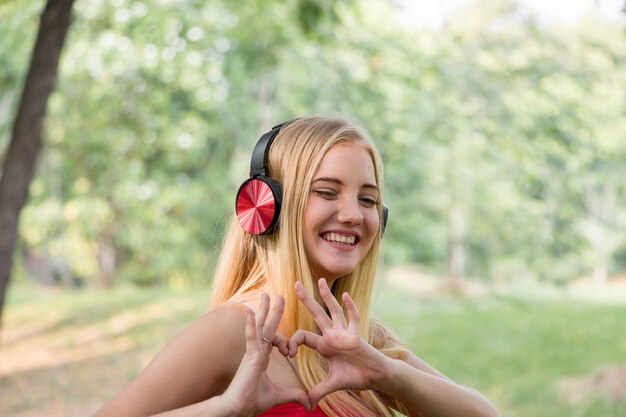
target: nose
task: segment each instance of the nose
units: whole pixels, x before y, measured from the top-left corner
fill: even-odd
[[[357,198],[350,197],[342,198],[339,204],[337,216],[337,221],[343,224],[354,225],[359,225],[364,221],[364,216],[361,205],[359,203]]]

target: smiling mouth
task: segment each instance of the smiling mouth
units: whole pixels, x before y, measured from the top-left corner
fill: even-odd
[[[358,242],[358,238],[355,236],[347,236],[335,233],[325,233],[321,235],[322,239],[333,243],[342,244],[348,246],[353,246]]]

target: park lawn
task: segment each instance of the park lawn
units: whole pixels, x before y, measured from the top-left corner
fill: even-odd
[[[602,397],[572,405],[558,387],[562,379],[588,376],[607,367],[626,363],[626,304],[587,303],[562,297],[540,298],[501,296],[466,298],[447,296],[427,299],[415,297],[400,289],[382,286],[375,302],[374,313],[394,330],[418,355],[458,382],[479,389],[497,405],[504,417],[570,417],[574,416],[623,417],[626,413],[626,399],[616,403]],[[209,290],[199,289],[180,290],[119,288],[111,291],[88,290],[73,292],[17,286],[10,291],[0,351],[0,416],[30,417],[41,416],[85,416],[93,412],[139,372],[169,339],[206,309]]]
[[[568,402],[571,394],[564,394],[561,388],[563,379],[588,377],[604,369],[626,364],[626,303],[616,304],[589,303],[564,297],[533,298],[516,296],[501,297],[495,296],[476,298],[444,297],[427,300],[412,299],[398,289],[387,288],[381,292],[376,309],[379,314],[412,349],[416,354],[459,383],[477,388],[495,403],[503,416],[516,417],[593,417],[626,417],[626,386],[622,387],[621,402],[610,401],[602,396],[595,396],[575,404]],[[626,384],[626,377],[622,376],[622,384]]]

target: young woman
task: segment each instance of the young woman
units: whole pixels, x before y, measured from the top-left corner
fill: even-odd
[[[495,408],[477,391],[458,385],[414,355],[368,314],[387,212],[382,203],[383,187],[380,157],[367,133],[355,124],[339,118],[313,117],[296,119],[274,128],[259,140],[252,157],[251,178],[242,185],[237,197],[237,212],[228,231],[216,273],[211,309],[172,340],[142,373],[95,416],[257,416],[393,416],[395,410],[412,417],[499,416]]]

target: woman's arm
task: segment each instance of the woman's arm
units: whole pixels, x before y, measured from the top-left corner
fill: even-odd
[[[399,347],[408,352],[408,356],[404,361],[414,369],[446,381],[461,390],[463,395],[468,397],[472,404],[481,404],[487,409],[491,408],[497,413],[495,409],[488,400],[477,391],[469,387],[456,384],[455,382],[421,359],[407,349],[406,346],[386,331],[387,335],[387,343],[384,345],[389,348]],[[408,413],[412,417],[422,417],[422,414]],[[488,411],[486,415],[489,415]]]
[[[295,401],[310,409],[310,403],[306,393],[299,389],[278,387],[272,383],[266,373],[270,354],[275,345],[283,355],[288,355],[287,342],[277,331],[284,309],[284,299],[278,295],[273,311],[269,312],[270,298],[264,293],[257,313],[241,305],[225,306],[217,311],[200,329],[192,325],[172,342],[153,362],[139,378],[95,416],[136,416],[155,415],[159,411],[158,417],[252,417],[275,405]],[[233,363],[239,356],[239,352],[230,350],[239,348],[237,330],[242,317],[245,322],[245,353],[235,367],[236,372],[233,378],[227,377]],[[224,384],[223,380],[228,387],[221,395],[214,395]],[[197,357],[203,350],[210,351],[202,358]],[[208,396],[202,392],[209,392]]]
[[[235,413],[231,403],[230,405],[223,396],[216,396],[204,401],[178,409],[161,413],[151,417],[248,417],[245,415],[239,415]]]
[[[227,303],[204,315],[179,333],[153,360],[142,373],[100,410],[93,417],[128,417],[152,415],[198,403],[221,393],[227,388],[245,352],[245,342],[246,310],[244,306]]]
[[[413,355],[406,361],[387,358],[385,368],[385,376],[372,385],[371,389],[396,399],[402,403],[409,411],[409,417],[428,417],[432,416],[443,417],[469,416],[484,417],[496,417],[500,415],[495,407],[483,396],[477,391],[457,384],[440,373]]]
[[[355,305],[347,293],[342,294],[349,320],[344,315],[342,308],[332,294],[325,280],[319,279],[319,292],[331,316],[305,291],[301,284],[296,283],[296,294],[314,318],[322,334],[298,330],[290,340],[289,351],[290,355],[295,355],[298,345],[303,344],[318,351],[328,362],[329,368],[328,377],[308,392],[313,407],[327,394],[340,389],[373,390],[397,400],[405,405],[411,417],[495,417],[499,415],[496,409],[481,395],[475,391],[458,385],[412,354],[406,362],[388,357],[367,343],[360,335],[360,317]]]

